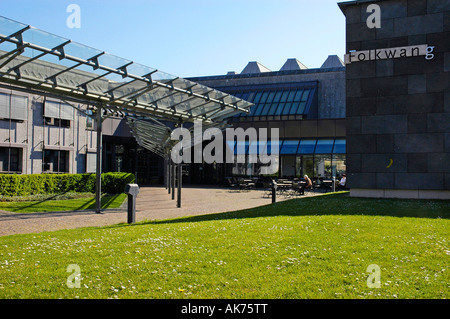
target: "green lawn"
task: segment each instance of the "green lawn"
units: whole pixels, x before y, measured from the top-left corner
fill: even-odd
[[[131,226],[124,224],[109,227],[81,229],[35,234],[0,237],[0,298],[324,298],[450,298],[449,258],[450,202],[445,201],[387,200],[348,198],[346,194],[333,194],[311,198],[296,199],[243,211],[164,221],[141,223]],[[369,288],[367,266],[377,264],[381,270],[381,288]],[[80,288],[68,288],[67,280],[71,273],[66,271],[70,264],[77,264],[80,270]]]
[[[95,209],[95,197],[91,196],[72,199],[56,200],[47,199],[36,201],[16,201],[0,202],[0,210],[21,213],[44,212],[60,211],[81,210]],[[116,195],[103,195],[101,199],[102,208],[119,208],[127,196],[126,194],[118,194]]]

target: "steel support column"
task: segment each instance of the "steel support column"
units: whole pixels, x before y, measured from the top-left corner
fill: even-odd
[[[175,163],[172,162],[172,166],[171,164],[172,169],[171,174],[172,174],[171,183],[172,191],[171,189],[172,195],[172,200],[176,199],[175,198],[175,176],[176,178],[175,174],[176,172],[175,167]]]
[[[181,160],[177,167],[178,172],[177,177],[178,177],[177,192],[177,208],[180,208],[181,206],[181,198],[182,180],[182,167],[183,161]],[[181,120],[179,124],[180,128],[184,127]],[[179,155],[180,157],[184,154],[181,154],[181,152],[185,152],[184,151],[183,147],[182,146],[182,151],[181,150]]]
[[[171,185],[172,178],[172,162],[170,157],[169,156],[168,163],[168,173],[167,180],[168,190],[168,194],[172,193],[171,192],[172,183]]]
[[[97,107],[97,143],[96,166],[96,213],[101,213],[101,184],[102,162],[102,109],[102,104]]]
[[[177,208],[180,208],[181,206],[181,198],[182,180],[182,163],[181,163],[177,165],[178,172],[177,177],[178,175],[177,194]]]

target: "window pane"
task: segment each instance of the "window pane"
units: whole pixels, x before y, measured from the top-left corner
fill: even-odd
[[[291,92],[289,93],[287,101],[289,102],[293,102],[296,91],[292,90],[293,91],[289,91]]]
[[[96,172],[96,153],[86,153],[86,173],[92,173]]]
[[[290,110],[292,106],[292,102],[288,102],[290,103],[286,103],[286,105],[283,111],[282,115],[288,115]]]
[[[298,106],[296,114],[300,114],[299,115],[303,114],[305,110],[306,102],[300,102],[300,104]]]
[[[314,163],[316,176],[319,178],[330,178],[332,177],[331,156],[329,155],[316,155],[314,158]]]
[[[73,120],[74,116],[74,108],[68,104],[61,103],[61,119],[69,120]]]
[[[346,140],[344,139],[336,139],[335,142],[333,150],[333,153],[338,154],[345,154],[346,152]]]
[[[86,117],[86,128],[89,129],[93,129],[94,127],[94,121],[93,117],[90,117],[94,114],[93,113],[92,110],[87,110],[86,113],[88,115],[92,115]]]
[[[263,110],[260,115],[263,116],[267,116],[271,106],[272,106],[272,104],[266,103],[263,109]]]
[[[301,101],[302,93],[303,95],[303,90],[298,90],[295,95],[294,100],[295,102],[299,102]]]
[[[340,179],[342,176],[342,175],[346,173],[346,166],[345,159],[345,155],[333,155],[332,162],[332,172],[333,176],[335,176]]]
[[[279,103],[274,103],[276,102],[272,103],[269,112],[268,110],[268,115],[272,116],[275,115],[276,112],[278,107]]]
[[[46,100],[45,102],[44,109],[44,115],[45,117],[54,118],[59,118],[60,116],[59,102],[50,101]]]
[[[316,154],[325,154],[332,153],[333,146],[334,142],[334,140],[319,140],[318,139],[317,144],[315,151]]]
[[[309,94],[311,90],[307,89],[308,90],[305,90],[302,96],[302,101],[307,101],[307,100],[309,96]]]
[[[297,112],[299,104],[298,102],[294,102],[292,105],[291,109],[290,110],[289,114],[292,115],[298,114]]]
[[[262,92],[258,92],[255,94],[254,100],[251,102],[255,104],[259,103],[260,100],[262,95]]]
[[[281,103],[283,102],[279,103],[277,109],[275,113],[275,115],[281,115],[283,110],[285,106],[285,103]]]
[[[66,151],[59,151],[59,168],[58,172],[68,172],[68,153],[70,152]]]
[[[275,96],[273,102],[276,103],[280,102],[281,97],[283,92],[281,91],[277,91]]]
[[[295,154],[297,153],[297,149],[299,144],[299,140],[284,140],[280,152],[280,154]]]
[[[255,110],[254,116],[260,116],[263,109],[265,105],[266,104],[258,104],[256,107],[256,112]]]
[[[302,172],[303,176],[306,175],[311,178],[315,177],[314,176],[314,159],[313,155],[303,155],[302,158],[302,164],[301,162],[302,168]]]
[[[0,171],[4,172],[9,171],[9,149],[5,147],[0,147]]]
[[[281,158],[281,177],[288,178],[294,177],[295,175],[295,156],[284,156],[282,157]]]
[[[265,103],[272,103],[274,99],[276,92],[272,91],[271,93],[270,91],[267,99]]]
[[[0,118],[8,119],[10,116],[10,95],[8,94],[0,93]]]
[[[21,96],[11,95],[11,111],[10,115],[12,119],[21,120],[27,120],[28,101],[28,97]]]
[[[286,102],[287,100],[287,96],[288,98],[289,91],[283,91],[283,93],[281,97],[280,102]]]
[[[269,94],[269,92],[264,92],[262,96],[260,101],[258,102],[261,103],[266,103],[267,98]]]
[[[315,147],[316,143],[316,140],[310,140],[302,139],[299,146],[298,153],[301,154],[313,154],[314,152]]]
[[[251,109],[250,114],[249,112],[248,116],[255,116],[255,115],[258,111],[258,110],[261,106],[261,104],[256,104],[252,106]],[[261,112],[260,110],[259,112]]]
[[[255,92],[246,92],[249,94],[246,100],[250,102],[252,102],[256,94]]]

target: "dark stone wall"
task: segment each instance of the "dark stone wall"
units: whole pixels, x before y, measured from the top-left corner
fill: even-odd
[[[434,47],[434,58],[426,61],[425,56],[350,63],[346,67],[346,95],[347,171],[349,188],[450,190],[450,0],[384,0],[339,5],[346,16],[347,53],[351,50],[365,50],[427,44]],[[368,15],[367,6],[373,3],[379,4],[381,11],[381,28],[368,29],[366,22]]]

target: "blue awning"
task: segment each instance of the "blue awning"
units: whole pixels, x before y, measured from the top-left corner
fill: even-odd
[[[280,155],[292,155],[325,154],[345,154],[346,143],[345,139],[293,139],[288,139],[284,140],[279,140],[277,144],[276,144],[270,140],[262,142],[257,141],[250,144],[248,140],[237,143],[236,141],[226,141],[228,148],[233,151],[235,155],[242,155],[244,154],[249,155],[260,154],[263,150],[265,154],[271,155],[272,146],[278,146]]]

